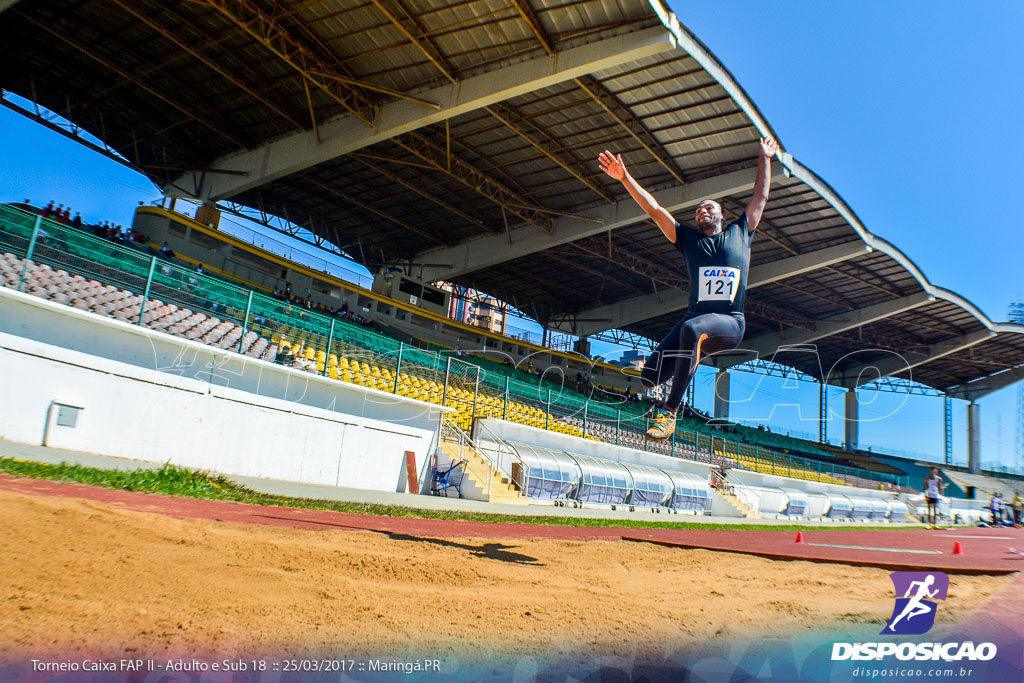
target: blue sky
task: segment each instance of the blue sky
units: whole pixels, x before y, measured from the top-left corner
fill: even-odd
[[[1024,2],[894,2],[854,3],[669,0],[678,17],[724,64],[767,118],[787,151],[827,181],[850,205],[868,229],[907,253],[932,283],[960,293],[996,321],[1006,320],[1009,303],[1024,300],[1024,225],[1013,203],[1022,194],[1015,167],[1024,154],[1024,139],[1018,129],[1024,105],[1024,44],[1019,35],[1024,22]],[[874,447],[941,454],[944,444],[942,399],[913,397],[901,406],[902,397],[881,395],[860,412],[876,419],[861,424],[861,442]],[[1012,386],[982,400],[982,458],[1014,462],[1017,388]],[[783,389],[783,383],[774,380],[760,384],[766,398],[779,404],[776,417],[790,429],[817,434],[816,423],[798,419],[786,402],[816,407],[814,388]],[[965,403],[954,401],[954,453],[960,462],[966,458]],[[738,385],[757,382],[756,375],[734,377],[733,397]],[[842,437],[842,422],[831,420],[829,437]],[[829,402],[842,412],[841,395]],[[705,380],[708,406],[711,399],[710,382]],[[789,394],[803,395],[803,402],[788,398]]]
[[[1013,124],[1024,108],[1024,43],[1017,34],[1024,23],[1024,2],[773,3],[692,1],[671,3],[678,16],[728,68],[773,127],[786,149],[833,186],[871,230],[908,254],[932,282],[962,294],[995,320],[1005,320],[1009,303],[1024,300],[1020,262],[1024,249],[1024,231],[1012,201],[1021,195],[1014,168],[1024,156],[1024,142]],[[128,226],[137,203],[160,198],[147,179],[10,112],[0,108],[0,202],[30,198],[38,204],[52,199],[70,205],[88,220],[108,220]],[[862,409],[861,443],[875,448],[943,455],[942,399],[880,394]],[[733,407],[732,416],[759,422],[770,418],[776,429],[817,435],[817,387],[736,372],[732,384],[733,398],[750,393],[755,399]],[[1014,463],[1016,387],[982,399],[983,459]],[[954,446],[957,462],[966,460],[965,403],[957,401],[955,411]],[[696,405],[704,410],[712,407],[710,371],[698,375]],[[842,422],[837,415],[829,421],[829,438],[842,438]],[[832,410],[842,415],[842,396],[838,389],[829,394]]]

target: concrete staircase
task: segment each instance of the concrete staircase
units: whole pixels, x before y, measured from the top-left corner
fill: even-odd
[[[439,462],[464,459],[468,461],[465,470],[465,478],[462,485],[462,498],[487,501],[495,503],[527,505],[528,501],[521,493],[517,486],[511,482],[505,474],[492,468],[483,456],[474,449],[467,446],[460,448],[458,443],[442,438],[439,449],[444,456],[439,458]]]
[[[715,514],[722,516],[735,516],[743,518],[756,519],[760,518],[759,514],[741,501],[735,495],[718,490],[716,491],[717,497],[726,502],[731,510],[726,510],[721,509],[722,506],[715,508]],[[733,509],[736,514],[730,514]]]

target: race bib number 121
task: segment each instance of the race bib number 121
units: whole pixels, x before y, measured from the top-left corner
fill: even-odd
[[[707,301],[734,301],[740,282],[740,270],[736,268],[717,266],[700,268],[698,285],[699,289],[698,301],[702,302]]]

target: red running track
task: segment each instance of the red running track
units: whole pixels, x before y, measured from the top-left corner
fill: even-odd
[[[418,537],[509,539],[622,540],[655,543],[670,546],[744,553],[784,560],[804,560],[879,567],[894,570],[941,570],[950,573],[1007,573],[1024,570],[1024,556],[1007,552],[1010,547],[1020,550],[1024,543],[1024,531],[1017,529],[990,529],[962,528],[951,530],[899,529],[808,530],[803,533],[805,543],[797,544],[795,532],[766,530],[589,528],[388,517],[176,498],[0,475],[0,490],[44,496],[86,499],[124,509],[188,518],[318,530],[333,529],[377,531]],[[1019,658],[1024,635],[1024,572],[953,628],[947,637],[997,643],[1004,657]],[[876,548],[937,551],[926,553],[890,552]],[[955,542],[960,542],[964,554],[951,554]],[[877,549],[843,548],[833,546],[860,546]],[[1024,662],[1012,662],[1018,671]]]
[[[88,499],[124,509],[162,514],[178,518],[191,518],[316,530],[330,529],[375,531],[416,536],[502,539],[623,540],[655,543],[660,545],[751,554],[781,560],[803,560],[878,567],[893,570],[941,570],[949,573],[1000,574],[1024,570],[1024,529],[959,528],[946,530],[869,528],[803,531],[804,544],[796,543],[796,532],[771,530],[599,528],[391,517],[181,498],[0,475],[0,489],[37,495]],[[960,542],[964,554],[952,555],[955,542]],[[1009,553],[1010,547],[1020,550],[1021,554]]]

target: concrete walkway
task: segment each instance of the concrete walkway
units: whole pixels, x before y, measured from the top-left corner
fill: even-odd
[[[548,504],[512,505],[434,496],[327,486],[232,475],[225,475],[230,481],[257,492],[294,498],[396,506],[425,510],[471,512],[525,516],[547,516],[623,520],[634,520],[703,523],[711,526],[725,524],[754,524],[768,526],[800,523],[815,524],[832,527],[851,526],[866,528],[885,528],[889,524],[841,521],[811,522],[796,522],[789,520],[739,518],[734,516],[701,516],[681,513],[673,514],[664,510],[658,515],[645,508],[630,512],[624,509],[614,510],[597,506],[576,508],[555,506]],[[162,463],[125,459],[0,440],[0,457],[43,463],[58,464],[63,462],[101,469],[128,471],[158,469]]]

